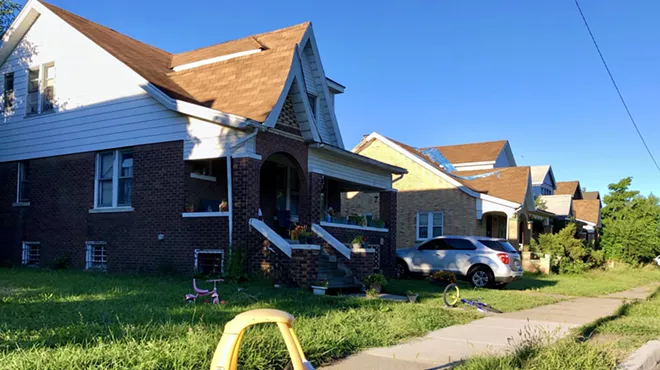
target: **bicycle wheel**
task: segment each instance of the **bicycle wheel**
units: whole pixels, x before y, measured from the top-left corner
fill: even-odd
[[[460,299],[460,292],[458,286],[453,283],[448,285],[445,289],[443,294],[443,298],[444,302],[447,307],[455,307],[459,301]]]

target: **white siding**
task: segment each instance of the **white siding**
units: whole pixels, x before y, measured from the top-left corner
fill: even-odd
[[[322,93],[322,80],[326,78],[322,73],[317,65],[312,47],[308,44],[303,50],[303,71],[306,63],[311,70],[310,74],[313,76],[314,88],[318,90],[318,95],[320,110],[316,124],[318,128],[320,136],[324,143],[328,143],[333,145],[337,145],[337,140],[329,113],[330,105],[325,98],[325,94]],[[307,76],[307,72],[305,72],[306,83],[309,84]]]
[[[0,123],[0,162],[68,154],[127,146],[179,140],[185,140],[184,158],[206,158],[223,155],[227,146],[226,142],[234,143],[244,134],[216,124],[188,117],[167,109],[148,95],[142,87],[147,83],[144,79],[58,18],[45,12],[36,21],[0,68],[0,80],[4,78],[4,73],[15,72],[15,109],[13,113],[6,114]],[[56,113],[25,117],[25,106],[27,87],[27,69],[51,62],[55,63],[56,76],[55,81]]]
[[[308,91],[314,94],[319,95],[317,89],[315,80],[310,62],[310,58],[307,49],[312,50],[309,46],[304,49],[301,57],[303,73],[305,81],[307,91]]]
[[[382,189],[392,189],[392,180],[391,173],[384,171],[378,171],[372,166],[370,166],[329,155],[321,150],[309,150],[308,165],[309,171],[321,174],[327,176],[359,184],[376,187]]]

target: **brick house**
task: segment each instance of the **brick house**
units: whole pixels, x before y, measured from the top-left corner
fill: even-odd
[[[407,171],[345,150],[334,110],[335,98],[345,87],[326,77],[310,22],[186,52],[173,54],[145,44],[42,1],[30,0],[25,6],[0,44],[4,115],[0,128],[0,260],[46,266],[64,257],[76,268],[115,271],[222,271],[231,253],[241,250],[244,264],[252,272],[261,272],[283,281],[306,285],[340,268],[352,282],[375,270],[393,271],[396,240],[397,193],[392,187],[392,174],[399,176]],[[326,218],[328,207],[341,212],[341,192],[366,191],[379,193],[380,227],[336,224]],[[322,241],[308,246],[287,239],[286,229],[293,223],[310,225]],[[345,246],[357,234],[371,236],[368,248],[352,250]]]
[[[477,235],[507,238],[517,247],[530,242],[530,232],[529,228],[530,212],[534,210],[530,171],[530,167],[516,167],[507,141],[418,149],[385,137],[377,133],[372,133],[364,138],[352,151],[395,166],[406,168],[409,172],[403,177],[395,177],[392,184],[398,191],[397,248],[406,248],[426,239],[441,235]],[[346,193],[342,206],[345,211],[378,215],[374,202],[378,196],[365,192]]]

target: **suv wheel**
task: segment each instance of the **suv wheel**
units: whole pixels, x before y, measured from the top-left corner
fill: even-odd
[[[473,286],[481,288],[490,288],[494,286],[494,277],[492,271],[488,268],[484,266],[478,266],[471,270],[468,276],[470,282]]]
[[[396,270],[396,278],[399,279],[403,279],[407,277],[408,275],[408,268],[405,262],[401,261],[397,261]]]

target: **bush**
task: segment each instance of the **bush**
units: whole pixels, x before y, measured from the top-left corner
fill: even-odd
[[[428,278],[429,281],[443,282],[452,283],[456,283],[457,279],[455,274],[451,272],[442,270],[432,273]]]
[[[550,254],[553,259],[552,270],[557,273],[564,274],[576,274],[583,273],[593,268],[602,266],[605,261],[603,250],[595,250],[593,244],[589,245],[582,240],[575,238],[576,230],[576,225],[570,221],[562,230],[555,234],[540,234],[538,242],[533,241],[530,246],[530,251],[540,254]]]
[[[247,281],[248,277],[246,270],[243,263],[243,254],[240,248],[232,251],[228,260],[227,267],[225,274],[225,279],[232,282],[242,282]],[[230,251],[232,248],[230,245]]]

